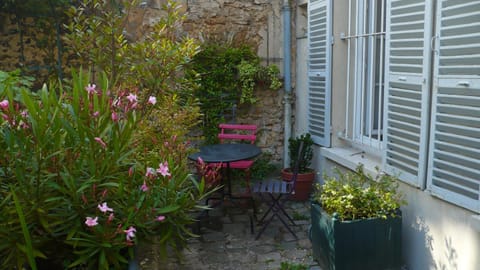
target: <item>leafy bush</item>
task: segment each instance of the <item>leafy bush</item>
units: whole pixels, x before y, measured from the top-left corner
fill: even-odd
[[[397,177],[378,172],[377,177],[373,178],[369,175],[365,173],[362,165],[359,165],[354,172],[350,171],[342,173],[337,169],[337,178],[324,175],[325,183],[322,185],[318,183],[315,186],[315,191],[313,195],[313,200],[321,204],[322,208],[330,215],[337,215],[340,220],[351,220],[371,218],[386,218],[389,216],[396,216],[401,205],[406,203],[403,199],[401,194],[397,192],[398,183]]]
[[[54,260],[64,268],[79,266],[98,269],[123,268],[132,254],[132,247],[141,239],[149,239],[153,235],[157,235],[164,252],[168,246],[177,248],[184,244],[185,237],[189,232],[186,226],[194,221],[189,212],[197,207],[196,203],[204,194],[204,183],[196,181],[189,173],[186,162],[187,146],[184,141],[174,137],[164,141],[156,141],[162,146],[155,155],[149,155],[150,151],[139,139],[140,125],[144,118],[145,107],[158,107],[153,98],[143,103],[137,99],[136,89],[109,89],[106,76],[100,77],[98,85],[89,84],[91,78],[86,73],[73,74],[71,93],[61,87],[54,89],[45,88],[34,94],[9,76],[4,76],[0,93],[0,107],[2,117],[0,121],[0,218],[0,253],[2,257],[1,268],[11,269],[16,265],[19,270],[26,261],[35,269],[35,259],[41,258]]]
[[[204,118],[203,129],[203,133],[205,137],[205,143],[209,144],[218,142],[217,136],[218,132],[218,124],[225,121],[224,116],[225,112],[229,112],[233,107],[242,104],[252,104],[257,101],[253,94],[254,88],[262,82],[270,83],[267,88],[275,90],[280,88],[281,84],[278,79],[279,71],[277,67],[272,65],[266,67],[261,65],[259,57],[255,54],[249,46],[243,45],[235,46],[231,44],[208,43],[204,43],[199,51],[192,60],[190,76],[198,77],[200,85],[193,93],[199,99],[201,108]]]
[[[60,83],[55,82],[37,92],[30,91],[30,80],[13,73],[0,72],[0,170],[0,252],[2,269],[21,269],[28,263],[33,270],[42,259],[57,264],[57,268],[124,269],[128,258],[132,257],[132,247],[140,241],[157,240],[163,255],[169,246],[176,250],[185,244],[185,239],[190,233],[186,226],[193,222],[191,213],[205,194],[205,183],[196,181],[189,173],[186,157],[190,152],[187,133],[198,123],[200,110],[190,92],[196,87],[195,77],[185,78],[185,66],[197,51],[198,45],[191,39],[178,37],[176,28],[181,20],[177,5],[170,0],[165,6],[166,14],[140,42],[132,43],[122,33],[126,13],[137,2],[124,2],[125,6],[115,6],[116,1],[84,0],[70,11],[71,24],[67,27],[66,43],[78,57],[74,63],[91,69],[72,73],[71,79]]]
[[[187,65],[199,50],[199,45],[197,41],[186,36],[181,36],[179,27],[184,19],[177,2],[170,0],[162,6],[165,16],[160,18],[156,23],[143,29],[135,29],[144,33],[135,38],[126,32],[125,27],[130,13],[138,12],[138,0],[121,2],[115,1],[91,0],[81,0],[77,6],[72,6],[67,12],[70,22],[64,26],[66,33],[63,38],[77,67],[89,68],[95,81],[97,72],[105,72],[110,82],[115,85],[133,85],[139,87],[145,98],[154,95],[158,98],[165,95],[176,95],[182,98],[190,97],[193,91],[197,86],[197,77],[185,77]],[[182,102],[192,102],[187,99]]]

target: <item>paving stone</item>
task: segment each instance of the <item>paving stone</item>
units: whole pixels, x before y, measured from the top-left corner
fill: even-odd
[[[302,239],[298,241],[297,240],[298,247],[301,248],[306,249],[310,249],[312,248],[312,244],[310,240],[311,239]]]
[[[173,254],[166,260],[159,259],[158,252],[153,245],[142,248],[145,250],[141,265],[142,269],[155,270],[160,269],[207,270],[226,270],[249,269],[253,270],[280,269],[282,262],[287,262],[307,265],[312,270],[321,270],[317,263],[313,260],[310,241],[308,237],[308,232],[310,224],[310,202],[288,202],[286,206],[289,213],[293,213],[297,216],[305,216],[309,219],[296,220],[297,226],[291,226],[297,235],[297,239],[289,232],[277,218],[273,219],[259,239],[254,239],[261,227],[255,224],[255,234],[250,234],[250,215],[253,210],[235,209],[235,205],[220,206],[209,213],[209,218],[200,222],[199,238],[188,239],[188,249],[181,251],[182,258],[178,258]],[[266,209],[266,205],[257,205],[259,212],[256,217],[260,218]]]
[[[273,245],[254,245],[256,246],[251,246],[249,249],[258,254],[263,254],[272,252],[278,249],[277,248],[277,247]]]
[[[282,254],[281,256],[280,252],[269,252],[271,253],[262,254],[260,258],[259,257],[259,261],[267,262],[268,263],[272,262],[279,261],[282,259]]]
[[[225,234],[222,232],[212,232],[210,233],[209,233],[202,235],[202,239],[203,238],[205,242],[210,242],[223,241],[225,238]]]

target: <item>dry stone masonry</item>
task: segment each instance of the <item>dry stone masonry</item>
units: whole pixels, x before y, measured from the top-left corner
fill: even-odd
[[[282,53],[281,43],[282,37],[281,14],[281,0],[179,0],[181,7],[181,12],[185,12],[186,17],[180,32],[184,35],[189,35],[203,41],[210,40],[221,42],[232,42],[236,44],[244,43],[253,47],[266,64],[277,64],[281,69]],[[49,41],[53,49],[39,48],[38,40],[45,39],[45,33],[39,33],[35,28],[38,18],[27,18],[22,26],[16,22],[14,15],[0,14],[0,69],[7,70],[24,67],[35,67],[32,72],[37,72],[48,64],[56,63],[57,51],[54,40],[56,34],[50,33]],[[239,108],[238,122],[256,124],[259,128],[258,144],[266,151],[272,154],[274,162],[281,162],[283,150],[283,89],[275,91],[257,89],[255,94],[259,99],[258,103],[247,108]],[[139,7],[131,12],[126,27],[127,38],[132,41],[138,40],[149,27],[165,14],[160,7],[165,4],[167,0],[144,0]],[[47,69],[43,69],[42,77],[46,77]]]

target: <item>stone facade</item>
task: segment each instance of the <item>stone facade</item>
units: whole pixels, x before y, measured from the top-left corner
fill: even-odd
[[[0,14],[0,69],[5,70],[13,70],[19,68],[29,71],[29,74],[46,79],[50,71],[54,73],[58,57],[58,51],[56,45],[56,32],[54,26],[48,21],[44,19],[34,18],[29,18],[19,21],[12,15]]]
[[[282,50],[281,43],[282,37],[281,14],[281,0],[178,0],[181,5],[180,12],[185,12],[185,19],[181,32],[203,41],[231,42],[235,44],[243,43],[248,44],[254,48],[265,64],[277,64],[281,70]],[[267,90],[257,90],[256,94],[259,98],[259,102],[253,106],[239,108],[237,123],[253,123],[259,126],[259,134],[258,145],[273,155],[273,162],[280,163],[283,155],[283,89],[275,91]],[[18,24],[10,20],[11,16],[0,15],[2,25],[0,29],[0,69],[7,70],[25,66],[43,67],[48,61],[52,62],[51,55],[47,55],[45,50],[38,49],[37,44],[38,37],[34,31],[35,19],[29,19],[30,24],[24,26],[21,32]],[[160,7],[168,1],[165,0],[141,0],[141,5],[130,13],[126,29],[128,40],[135,40],[141,37],[148,27],[164,15]],[[56,53],[55,43],[54,48],[51,52]],[[50,33],[53,38],[55,34]],[[19,42],[22,37],[23,42]]]

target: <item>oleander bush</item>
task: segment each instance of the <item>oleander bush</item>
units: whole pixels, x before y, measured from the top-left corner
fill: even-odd
[[[132,248],[141,240],[156,235],[165,250],[168,246],[180,248],[189,232],[186,226],[194,221],[189,213],[196,208],[205,191],[204,182],[197,182],[189,173],[185,156],[188,152],[188,144],[176,137],[156,142],[163,147],[151,147],[159,151],[154,155],[144,154],[150,151],[141,140],[140,127],[144,117],[141,112],[147,107],[158,106],[153,96],[143,103],[138,100],[136,89],[109,89],[107,78],[103,75],[98,84],[91,84],[89,74],[80,72],[73,75],[71,92],[60,85],[49,88],[45,87],[36,93],[31,91],[21,83],[2,72],[0,94],[1,121],[0,126],[0,236],[1,269],[21,268],[26,262],[35,270],[36,261],[43,259],[51,260],[62,268],[83,267],[89,269],[123,269],[132,254]]]
[[[197,84],[195,77],[185,78],[187,64],[198,51],[198,46],[194,40],[176,35],[182,17],[174,1],[169,1],[164,7],[166,16],[152,27],[140,41],[130,43],[123,34],[123,24],[130,8],[134,7],[137,1],[125,2],[122,7],[112,6],[110,1],[94,0],[83,0],[67,11],[72,23],[67,24],[65,42],[76,57],[69,80],[48,82],[41,90],[32,89],[32,79],[23,77],[17,72],[0,72],[0,232],[0,269],[7,269],[90,269],[124,269],[137,244],[154,240],[164,256],[169,248],[177,250],[185,245],[185,238],[191,234],[187,226],[194,221],[191,212],[203,207],[197,204],[207,193],[205,182],[197,180],[191,176],[186,157],[191,151],[188,133],[200,120],[200,108],[191,93]]]

